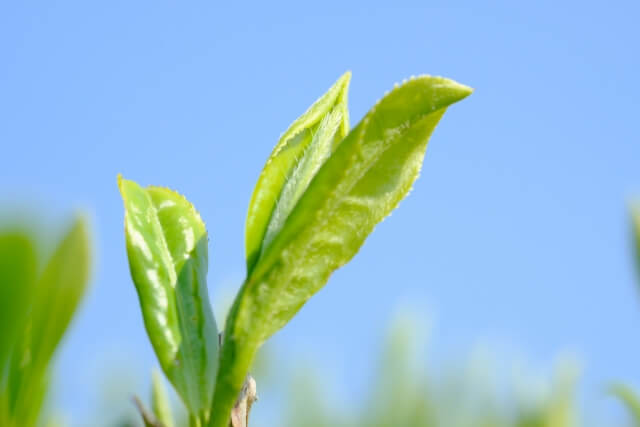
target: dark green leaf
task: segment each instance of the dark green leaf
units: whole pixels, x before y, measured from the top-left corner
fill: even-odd
[[[0,384],[6,371],[5,367],[11,350],[18,335],[24,331],[24,324],[33,293],[35,282],[37,265],[34,245],[29,237],[19,232],[8,232],[0,235],[0,330],[2,334],[0,341]]]

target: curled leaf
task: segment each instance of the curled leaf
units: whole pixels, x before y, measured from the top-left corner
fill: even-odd
[[[348,87],[351,75],[348,71],[336,81],[333,86],[306,111],[303,115],[293,122],[279,140],[262,171],[255,188],[249,205],[245,229],[247,268],[249,272],[258,260],[262,251],[279,231],[291,210],[308,185],[315,172],[327,158],[336,145],[347,134],[349,127],[347,104]]]

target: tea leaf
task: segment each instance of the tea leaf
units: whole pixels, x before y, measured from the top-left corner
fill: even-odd
[[[342,138],[347,134],[349,127],[347,104],[348,87],[351,74],[347,72],[337,80],[335,84],[300,117],[290,125],[286,132],[282,135],[269,158],[258,180],[249,205],[245,229],[247,270],[251,271],[263,250],[280,230],[289,213],[308,185],[314,174]]]
[[[21,425],[33,425],[38,417],[48,387],[49,377],[49,364],[87,288],[90,268],[90,246],[87,223],[79,217],[62,240],[45,266],[43,273],[36,280],[36,284],[32,291],[28,317],[19,340],[13,351],[8,381],[10,400],[10,409],[15,420],[19,421]]]
[[[356,253],[374,227],[388,215],[408,193],[420,170],[429,137],[448,106],[468,96],[472,89],[445,78],[424,76],[412,79],[397,87],[376,104],[361,121],[337,146],[329,158],[321,166],[291,210],[273,241],[265,247],[238,294],[227,319],[221,356],[221,367],[217,379],[211,427],[225,427],[229,413],[258,347],[292,318],[307,300],[325,284],[332,272],[349,261]]]
[[[191,414],[202,419],[206,419],[210,403],[218,362],[218,332],[209,302],[206,278],[208,260],[207,249],[207,235],[204,224],[194,207],[182,196],[168,189],[156,187],[142,188],[135,182],[119,178],[119,184],[125,207],[125,225],[126,243],[131,275],[137,290],[147,333],[163,370],[185,403]]]

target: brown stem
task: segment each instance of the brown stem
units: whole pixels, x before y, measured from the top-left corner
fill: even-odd
[[[137,396],[133,396],[133,401],[135,405],[140,413],[144,423],[145,427],[164,427],[162,423],[156,419],[154,415],[152,414],[146,409],[141,401]]]
[[[230,427],[248,427],[249,413],[252,405],[257,399],[257,388],[255,379],[249,375],[248,375],[244,383],[240,393],[231,413]]]

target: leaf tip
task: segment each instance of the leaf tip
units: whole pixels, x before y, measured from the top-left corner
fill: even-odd
[[[118,173],[117,176],[117,182],[118,188],[122,197],[124,198],[125,197],[125,193],[126,191],[125,186],[128,181],[129,180],[124,179],[121,173]]]
[[[451,91],[458,95],[458,100],[462,100],[470,95],[474,92],[474,88],[471,87],[458,82],[451,79],[445,78],[441,78],[446,84]]]
[[[351,70],[347,70],[346,72],[342,74],[338,81],[344,85],[348,85],[350,82],[352,75],[352,74]]]

